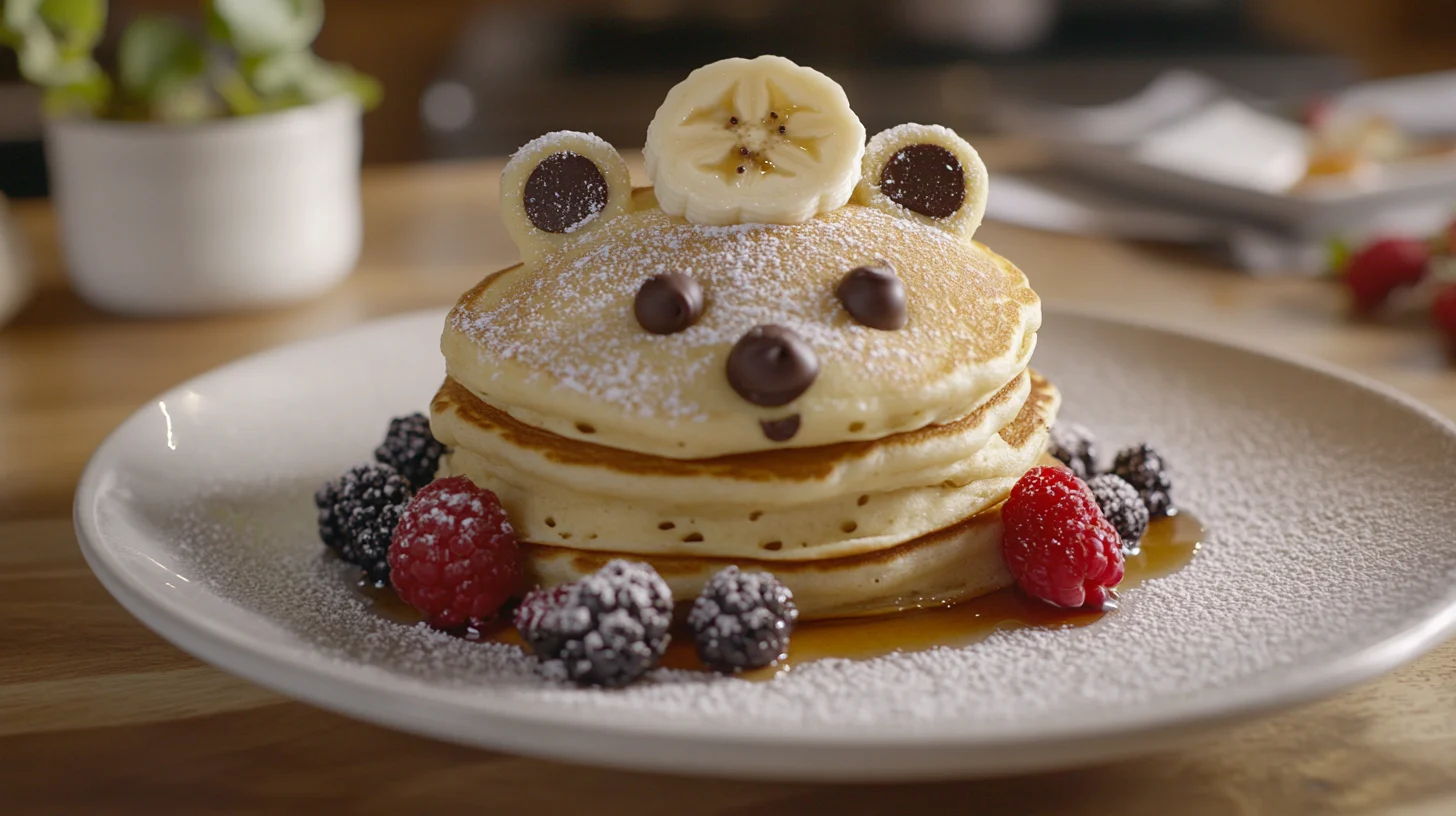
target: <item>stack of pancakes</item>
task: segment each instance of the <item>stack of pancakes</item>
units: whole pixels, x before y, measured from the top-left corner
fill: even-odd
[[[668,581],[678,599],[691,599],[710,575],[729,564],[772,572],[791,588],[806,619],[874,613],[962,600],[1011,584],[1000,555],[999,505],[1018,478],[1041,459],[1060,398],[1054,387],[1028,367],[1041,317],[1039,301],[1019,270],[981,245],[854,203],[795,225],[699,226],[663,214],[647,190],[637,190],[631,211],[556,253],[495,274],[466,294],[448,317],[442,342],[449,375],[431,405],[433,433],[450,447],[440,475],[463,475],[499,495],[524,543],[529,574],[544,586],[576,579],[616,557],[647,561]],[[784,326],[801,336],[818,358],[817,376],[798,398],[774,408],[751,403],[729,385],[725,366],[736,341],[760,325]],[[879,331],[852,320],[833,292],[847,271],[866,262],[891,267],[904,283],[909,319],[900,331]],[[634,299],[645,278],[668,271],[689,275],[701,286],[705,305],[696,324],[675,334],[650,334],[633,318]]]

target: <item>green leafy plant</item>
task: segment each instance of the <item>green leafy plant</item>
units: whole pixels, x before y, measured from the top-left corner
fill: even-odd
[[[368,110],[379,103],[382,93],[378,82],[345,66],[323,60],[310,50],[324,23],[324,0],[203,0],[204,26],[200,32],[175,19],[151,15],[137,17],[123,32],[117,47],[115,73],[108,76],[93,54],[106,29],[106,0],[0,0],[0,43],[15,49],[23,76],[46,90],[46,108],[53,115],[81,114],[120,119],[186,121],[221,116],[248,116],[340,97],[352,97]]]

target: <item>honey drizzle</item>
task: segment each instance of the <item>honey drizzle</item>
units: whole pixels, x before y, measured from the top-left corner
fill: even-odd
[[[1013,586],[955,605],[864,617],[812,621],[799,624],[792,634],[788,656],[775,666],[741,675],[744,679],[767,679],[805,663],[828,658],[868,659],[898,652],[914,652],[946,647],[960,647],[976,643],[999,631],[1032,627],[1055,629],[1083,627],[1110,613],[1096,610],[1058,608],[1029,597]],[[1153,522],[1143,537],[1139,554],[1127,557],[1124,580],[1116,587],[1120,594],[1136,588],[1143,583],[1179,571],[1191,562],[1206,533],[1199,521],[1186,512]],[[407,625],[421,621],[419,613],[398,600],[391,590],[361,585],[359,592],[381,617]],[[674,627],[672,639],[661,664],[666,668],[706,671],[695,653],[691,634],[680,624]],[[524,642],[507,620],[480,630],[467,630],[463,638],[524,646]]]

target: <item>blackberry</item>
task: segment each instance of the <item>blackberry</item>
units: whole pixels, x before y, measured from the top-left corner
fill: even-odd
[[[1093,478],[1087,484],[1105,519],[1116,529],[1121,540],[1124,554],[1135,554],[1139,549],[1141,539],[1149,523],[1149,511],[1138,491],[1122,478],[1114,473],[1106,473]]]
[[[1091,479],[1097,473],[1096,462],[1098,451],[1095,438],[1091,431],[1083,425],[1073,422],[1056,423],[1051,429],[1048,452],[1068,467],[1076,476],[1084,481]]]
[[[392,466],[409,482],[412,490],[418,491],[434,479],[440,459],[446,447],[432,436],[428,417],[420,412],[391,420],[388,433],[374,453],[376,461]]]
[[[516,617],[522,634],[540,659],[540,673],[552,678],[569,680],[584,685],[618,687],[627,685],[657,666],[667,646],[673,606],[670,589],[662,578],[647,564],[614,559],[600,570],[562,588],[531,593]]]
[[[372,463],[354,467],[318,490],[314,498],[318,511],[318,529],[323,543],[343,560],[362,568],[370,580],[383,585],[389,582],[388,551],[392,535],[412,495],[408,484],[391,466]]]
[[[524,597],[513,613],[513,623],[524,640],[539,654],[554,654],[560,650],[560,643],[554,639],[555,633],[546,629],[545,625],[553,612],[566,603],[573,588],[573,584],[562,584],[552,587],[533,590]]]
[[[689,614],[688,623],[694,634],[698,657],[709,667],[725,673],[768,666],[785,657],[790,636],[799,613],[790,590],[771,574],[741,572],[737,566],[730,566],[717,573],[708,581]]]
[[[1152,519],[1173,515],[1175,510],[1171,496],[1172,484],[1165,459],[1153,448],[1145,443],[1124,449],[1117,454],[1111,471],[1130,484],[1142,497]]]

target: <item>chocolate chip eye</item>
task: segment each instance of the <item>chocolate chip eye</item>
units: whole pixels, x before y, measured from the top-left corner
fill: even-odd
[[[634,314],[640,325],[650,333],[664,335],[680,332],[690,327],[700,318],[703,308],[703,297],[701,288],[693,278],[677,273],[664,273],[655,276],[644,282],[637,293],[634,304]]]
[[[888,331],[902,328],[907,322],[906,296],[903,284],[891,267],[885,266],[859,266],[845,275],[836,289],[836,295],[852,318],[861,324],[871,328]]]
[[[966,176],[959,159],[949,150],[939,145],[921,143],[906,146],[895,153],[881,171],[880,188],[885,195],[899,205],[914,212],[934,218],[949,218],[962,208],[966,197]]]
[[[563,233],[571,231],[602,211],[609,197],[607,183],[600,170],[592,160],[577,153],[566,151],[553,154],[542,160],[531,173],[524,186],[523,201],[526,215],[536,228],[549,233]]]

